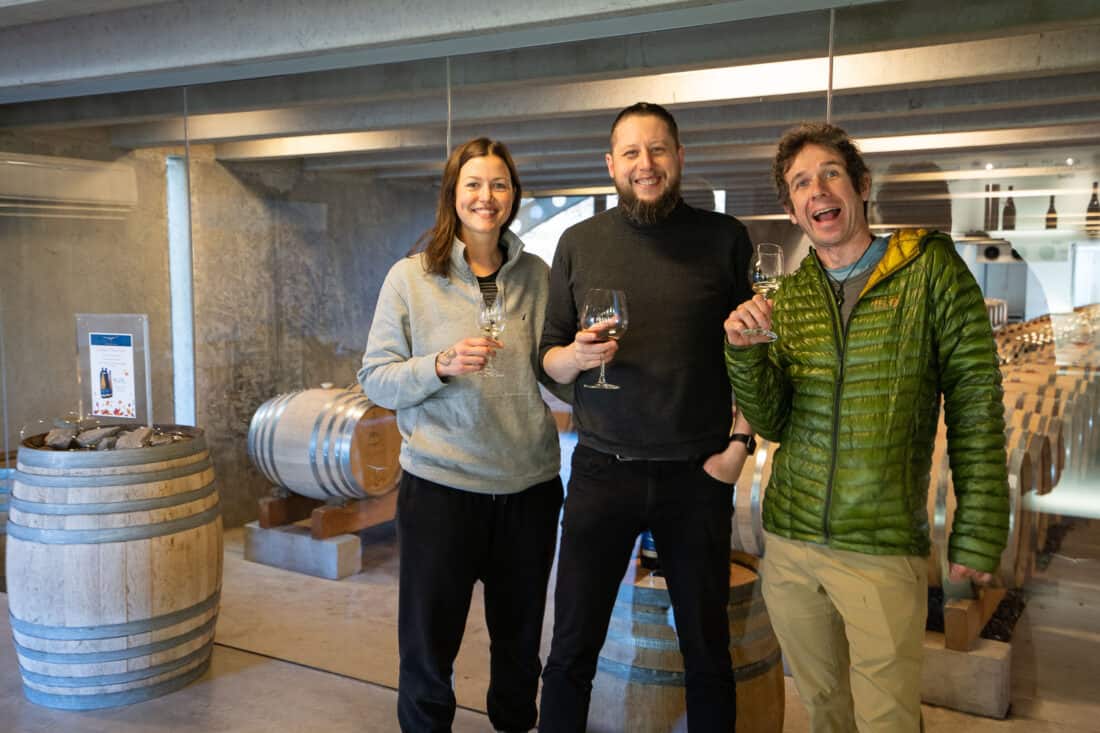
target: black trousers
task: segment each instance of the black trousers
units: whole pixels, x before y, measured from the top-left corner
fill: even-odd
[[[735,721],[735,684],[729,651],[728,605],[732,486],[713,479],[702,470],[701,461],[623,461],[578,444],[573,455],[572,472],[565,507],[558,564],[553,639],[543,679],[539,733],[577,733],[585,729],[594,675],[615,599],[637,535],[644,527],[652,530],[674,610],[679,643],[684,660],[688,726],[691,733],[733,732]]]
[[[538,718],[535,701],[540,671],[539,650],[549,574],[552,564],[563,492],[560,477],[535,485],[517,494],[496,496],[457,490],[405,473],[399,486],[397,524],[400,547],[400,571],[398,628],[400,665],[397,718],[404,733],[451,731],[456,705],[452,682],[454,659],[458,653],[476,580],[483,581],[486,622],[491,644],[490,683],[487,698],[488,717],[497,730],[530,730]]]

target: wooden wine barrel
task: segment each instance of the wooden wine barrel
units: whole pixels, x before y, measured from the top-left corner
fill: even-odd
[[[1080,443],[1081,428],[1079,426],[1079,414],[1078,405],[1070,400],[1062,400],[1048,396],[1035,395],[1030,392],[1020,392],[1006,391],[1004,399],[1005,409],[1023,410],[1055,418],[1061,422],[1061,427],[1063,451],[1057,460],[1060,466],[1059,475],[1065,472],[1067,466],[1073,466],[1074,456],[1082,450]]]
[[[770,478],[772,459],[779,444],[757,438],[757,450],[746,459],[734,490],[734,510],[731,540],[731,549],[758,557],[763,555],[765,538],[762,522],[762,510],[767,484]]]
[[[1071,401],[1077,404],[1080,414],[1068,441],[1069,458],[1068,463],[1075,473],[1080,474],[1086,472],[1093,459],[1100,433],[1097,429],[1096,419],[1100,404],[1100,383],[1092,376],[1060,372],[1053,365],[1042,368],[1014,369],[1006,372],[1003,379],[1005,391],[1028,391],[1036,395],[1055,397],[1064,401]]]
[[[665,580],[634,563],[620,586],[606,640],[599,657],[598,670],[593,689],[587,730],[591,733],[662,733],[686,731],[684,671]],[[737,733],[779,733],[783,730],[785,691],[780,651],[761,594],[756,558],[739,553],[732,553],[729,606],[730,648],[737,686]]]
[[[6,592],[5,563],[6,528],[9,499],[15,471],[15,468],[0,467],[0,592]]]
[[[222,524],[213,468],[201,429],[164,426],[191,439],[157,447],[111,451],[52,451],[41,448],[43,435],[26,440],[20,449],[9,512],[8,539],[8,584],[10,620],[26,697],[32,702],[54,708],[84,710],[126,705],[173,692],[201,676],[210,663],[222,578]]]
[[[1028,484],[1021,483],[1019,487],[1022,492],[1034,489],[1039,494],[1049,493],[1053,487],[1052,452],[1051,443],[1046,434],[1032,431],[1018,424],[1006,424],[1005,436],[1007,456],[1011,456],[1014,450],[1022,450],[1029,453],[1032,482]]]
[[[278,396],[262,404],[253,416],[248,435],[248,452],[254,464],[273,483],[305,496],[323,500],[336,498],[359,499],[383,495],[395,489],[402,475],[398,462],[401,439],[393,412],[373,404],[362,392],[339,389],[310,389]]]
[[[937,433],[933,453],[930,486],[928,496],[928,510],[932,550],[929,557],[929,586],[940,586],[949,569],[948,548],[957,502],[952,484],[948,456],[946,450],[946,433],[941,419],[940,429]],[[1016,448],[1008,452],[1009,528],[1006,546],[1002,553],[998,573],[1005,586],[1011,588],[1021,588],[1029,576],[1030,565],[1027,558],[1020,557],[1020,543],[1023,501],[1021,488],[1034,482],[1029,450]]]
[[[1049,444],[1050,460],[1046,466],[1032,463],[1037,472],[1045,471],[1046,475],[1040,478],[1035,488],[1038,493],[1049,493],[1061,478],[1065,452],[1062,429],[1064,425],[1060,419],[1038,413],[1008,408],[1005,412],[1006,433],[1020,431],[1033,433],[1044,436]]]

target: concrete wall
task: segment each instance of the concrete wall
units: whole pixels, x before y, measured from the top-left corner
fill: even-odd
[[[76,380],[75,313],[147,313],[155,421],[172,420],[172,394],[165,186],[165,151],[120,152],[106,146],[106,136],[93,129],[74,136],[61,133],[0,134],[0,148],[2,152],[114,161],[130,165],[136,174],[138,200],[134,209],[115,220],[78,216],[74,218],[0,215],[0,323],[5,346],[4,381],[7,419],[2,436],[11,450],[16,449],[21,426],[77,411],[79,395]]]
[[[270,494],[270,486],[249,461],[246,451],[247,429],[253,413],[264,401],[280,393],[317,386],[326,380],[343,386],[354,383],[381,282],[389,268],[430,224],[436,195],[431,189],[401,187],[338,174],[302,174],[294,163],[270,163],[229,167],[212,160],[206,150],[192,148],[192,172],[197,418],[210,437],[228,527],[253,519],[258,498]]]
[[[434,190],[379,183],[345,174],[304,174],[295,163],[269,163],[229,167],[214,160],[210,147],[191,148],[197,424],[207,430],[221,489],[226,526],[237,526],[255,517],[257,500],[271,489],[247,458],[246,439],[249,421],[260,404],[275,395],[330,381],[342,386],[354,382],[380,285],[389,268],[431,223],[436,197]],[[172,422],[173,406],[165,157],[183,151],[162,149],[123,153],[108,147],[106,135],[94,130],[71,134],[0,134],[0,151],[126,162],[136,170],[139,201],[120,221],[0,217],[0,325],[3,329],[8,442],[15,449],[21,424],[76,410],[75,312],[148,313],[155,421]]]

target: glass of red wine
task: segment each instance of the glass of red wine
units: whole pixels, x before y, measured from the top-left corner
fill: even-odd
[[[618,340],[626,330],[628,323],[628,317],[625,293],[618,290],[596,288],[587,292],[582,310],[581,321],[582,328],[596,333],[601,341],[611,339]],[[601,359],[600,372],[597,382],[583,385],[585,388],[609,390],[619,389],[618,385],[607,382],[605,378],[605,362]]]

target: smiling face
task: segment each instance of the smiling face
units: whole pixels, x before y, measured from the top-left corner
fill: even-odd
[[[864,203],[868,198],[870,189],[870,177],[865,177],[856,188],[846,170],[843,157],[837,150],[810,143],[804,146],[791,162],[784,175],[784,180],[789,188],[790,202],[786,208],[792,222],[798,224],[818,249],[826,252],[834,250],[838,256],[845,250],[861,251],[868,241],[871,233],[866,218]]]
[[[514,198],[516,194],[510,172],[504,160],[494,154],[470,158],[460,169],[455,194],[455,208],[459,221],[458,236],[466,245],[479,238],[491,239],[494,243],[499,238],[501,229],[511,213]]]
[[[655,215],[660,218],[672,210],[679,198],[681,172],[684,160],[684,148],[677,145],[665,121],[655,115],[637,114],[623,117],[612,132],[612,151],[605,156],[609,174],[613,180],[622,205],[629,212],[637,209],[644,219]]]

